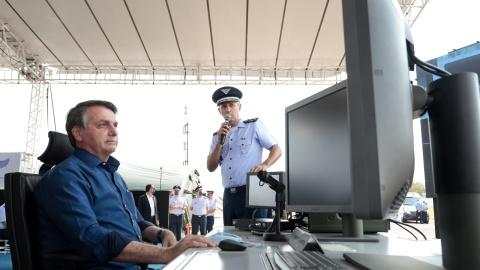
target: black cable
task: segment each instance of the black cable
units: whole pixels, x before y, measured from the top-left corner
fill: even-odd
[[[419,230],[413,226],[410,225],[405,223],[399,222],[395,220],[391,219],[388,219],[389,221],[394,223],[401,227],[401,225],[400,224],[410,227],[414,229],[423,236],[425,240],[427,240],[426,236]]]
[[[256,213],[259,208],[258,208],[254,210],[252,214],[252,220],[256,219],[254,217]]]
[[[451,74],[450,72],[446,71],[435,66],[429,63],[425,62],[424,62],[419,59],[412,53],[410,53],[410,56],[414,63],[418,65],[417,66],[423,69],[428,72],[436,75],[442,77],[450,76]]]
[[[47,123],[47,130],[49,130],[49,92],[47,87],[46,97],[47,101],[46,99],[46,107]]]
[[[409,233],[417,240],[419,239],[409,230],[398,223],[396,223],[397,225]]]
[[[51,87],[51,84],[49,84],[50,94],[52,109],[52,113],[53,117],[54,127],[55,131],[57,131],[56,124],[56,120],[54,107],[53,94]]]

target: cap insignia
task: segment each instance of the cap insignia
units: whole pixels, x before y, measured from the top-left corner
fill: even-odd
[[[225,95],[229,93],[228,92],[232,89],[230,88],[224,88],[226,89],[221,89],[221,90]]]

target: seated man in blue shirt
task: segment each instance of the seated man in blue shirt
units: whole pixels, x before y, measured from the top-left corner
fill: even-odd
[[[142,218],[135,205],[134,199],[125,182],[117,171],[120,162],[110,155],[117,149],[118,137],[116,116],[117,110],[114,104],[104,101],[85,101],[71,109],[67,115],[66,128],[70,142],[75,148],[74,154],[50,170],[37,185],[35,192],[36,199],[40,249],[40,259],[44,260],[44,254],[55,251],[70,250],[99,263],[94,269],[138,269],[140,264],[166,264],[190,247],[198,247],[217,246],[216,242],[199,235],[189,235],[177,243],[174,235],[171,231],[159,228]],[[143,243],[143,238],[152,242],[161,242],[164,247]],[[42,261],[42,268],[49,269],[48,261]]]

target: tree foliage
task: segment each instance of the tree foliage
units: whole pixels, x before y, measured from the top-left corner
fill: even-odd
[[[421,195],[421,196],[426,193],[424,184],[416,182],[414,183],[413,183],[409,190],[409,192],[415,192]]]

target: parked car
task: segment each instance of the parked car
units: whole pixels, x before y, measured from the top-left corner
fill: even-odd
[[[417,202],[417,200],[423,201],[422,197],[417,193],[409,192],[402,205],[403,208],[405,212],[403,213],[402,222],[408,222],[409,220],[416,221],[416,210],[415,205]],[[426,223],[429,223],[429,214],[427,210],[427,218]]]

